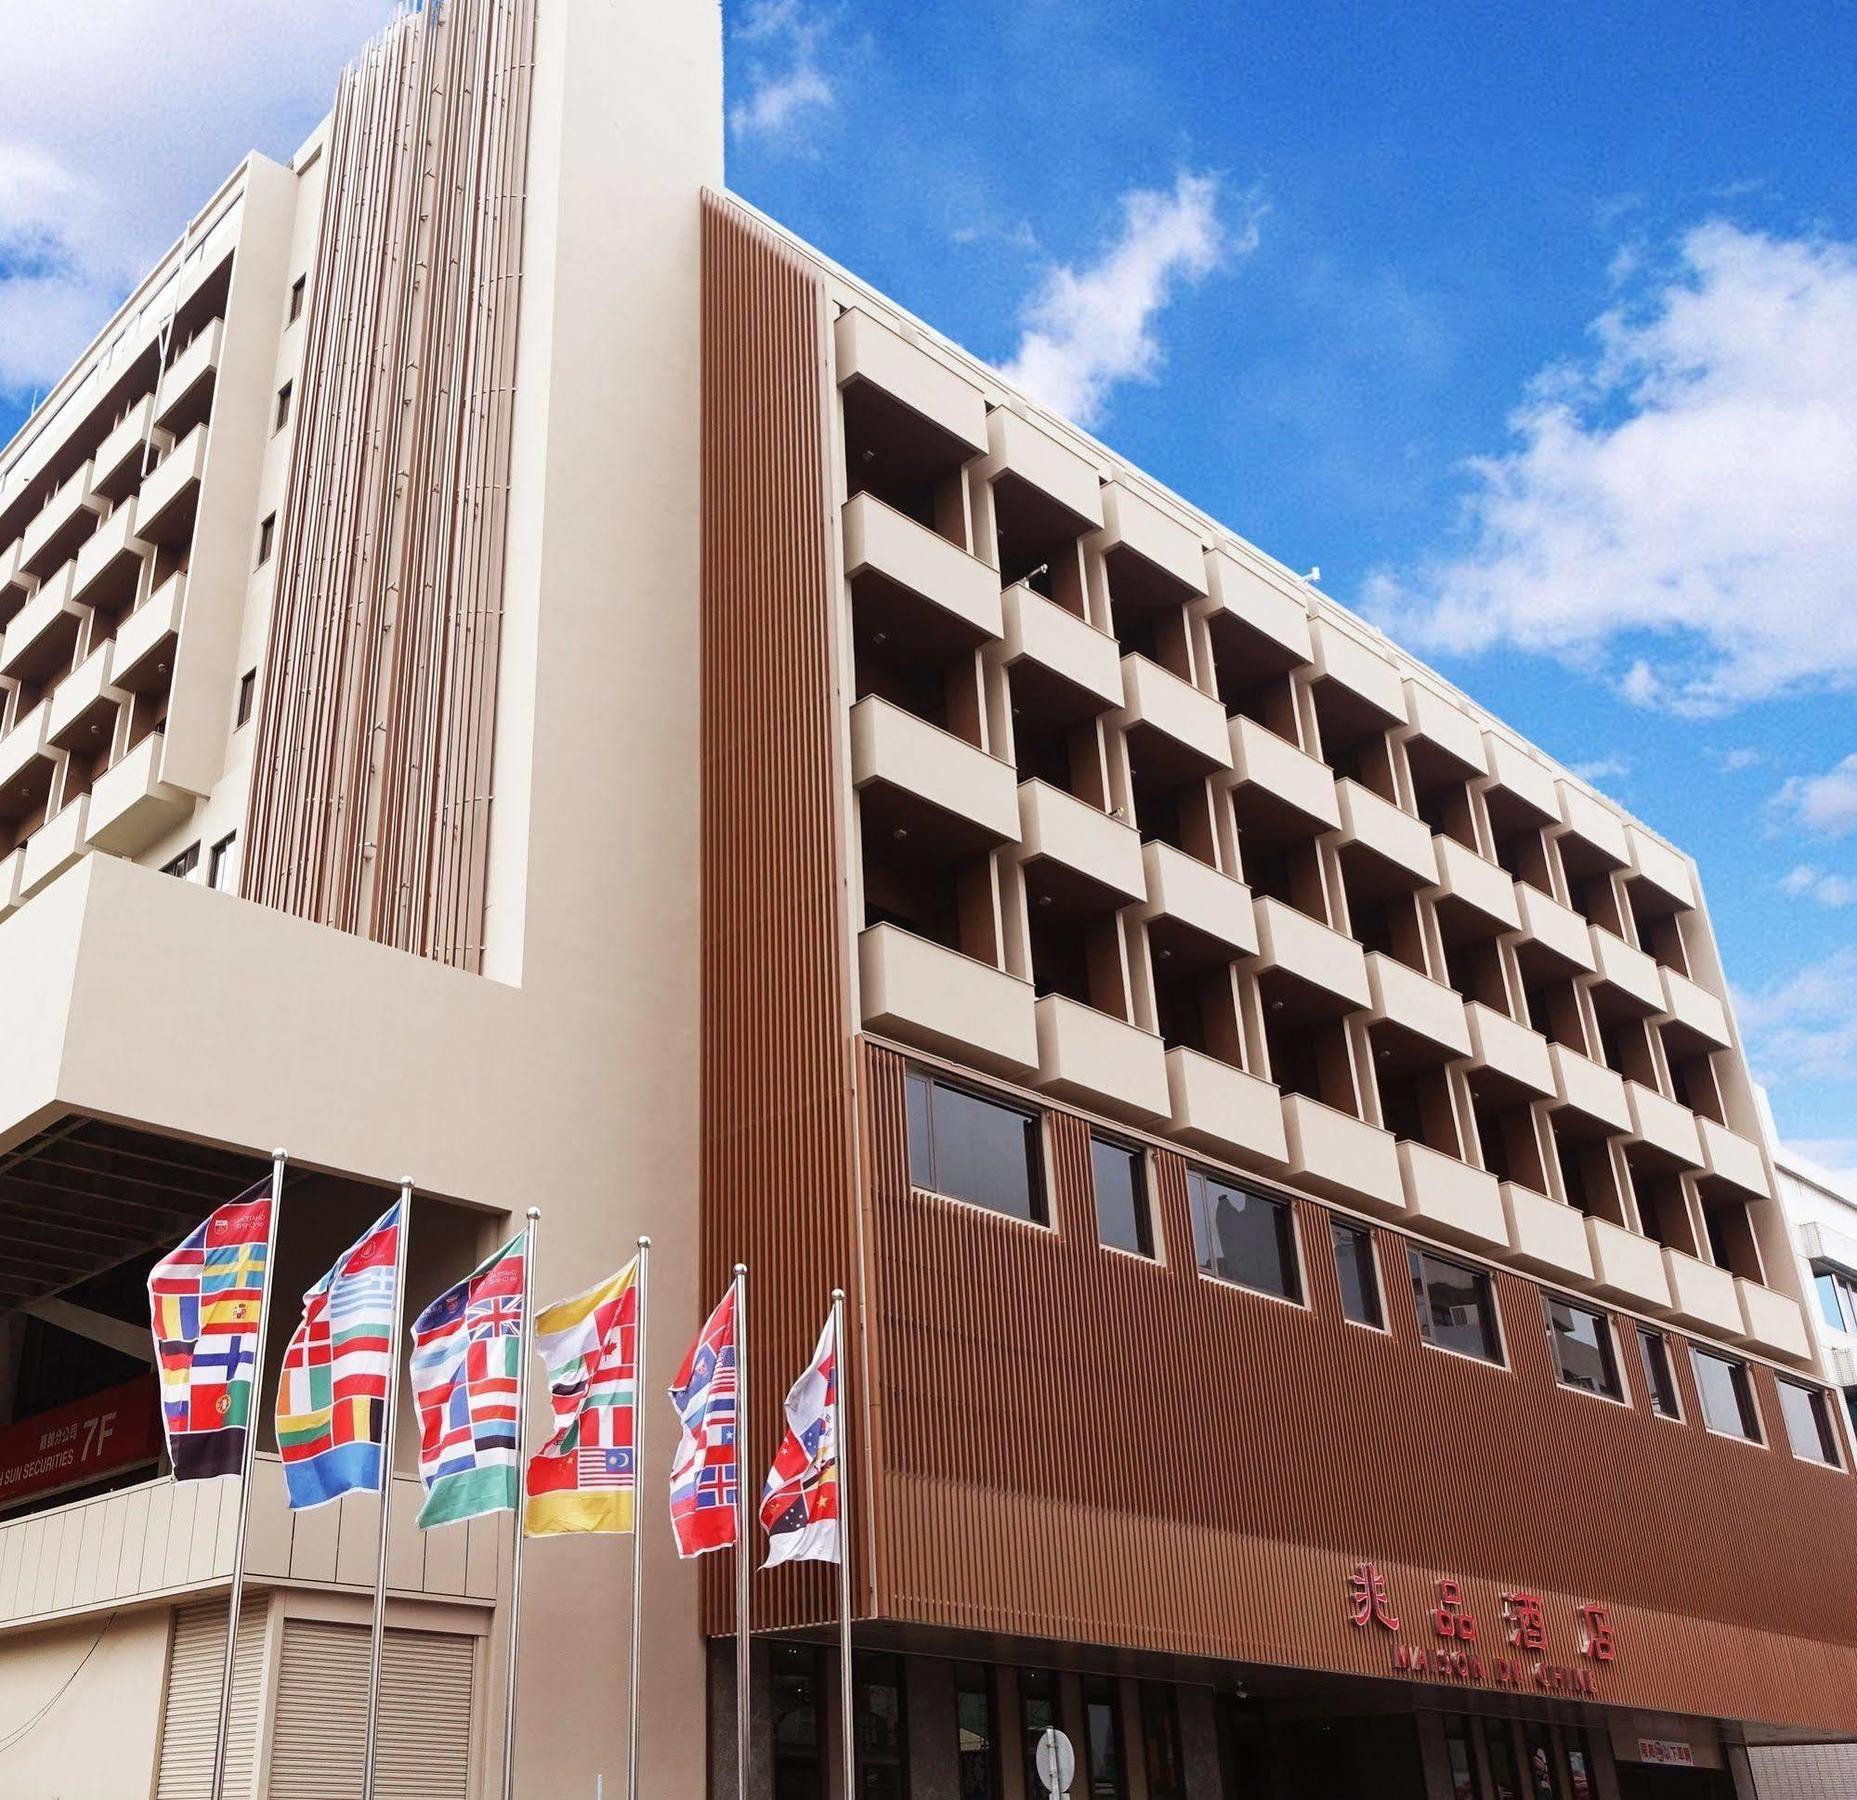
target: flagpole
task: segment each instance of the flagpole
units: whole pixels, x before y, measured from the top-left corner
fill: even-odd
[[[263,1275],[258,1306],[254,1364],[248,1396],[233,1563],[228,1601],[228,1615],[215,1741],[211,1792],[212,1800],[222,1800],[236,1654],[236,1638],[241,1606],[251,1482],[264,1370],[269,1306],[274,1272],[275,1252],[286,1151],[280,1148],[272,1152],[272,1168]]]
[[[524,1247],[517,1389],[515,1526],[507,1655],[502,1800],[513,1800],[517,1699],[519,1614],[524,1540],[523,1513],[528,1377],[535,1240],[541,1209],[529,1207]]]
[[[642,1530],[641,1503],[644,1492],[644,1445],[646,1425],[643,1400],[647,1390],[647,1367],[650,1236],[641,1235],[637,1241],[637,1280],[635,1372],[633,1410],[632,1606],[630,1656],[628,1728],[628,1800],[638,1800],[641,1611],[642,1607]]]
[[[372,1800],[375,1786],[378,1719],[382,1664],[394,1450],[399,1388],[398,1383],[406,1265],[413,1186],[411,1176],[402,1178],[398,1203],[388,1365],[381,1451],[379,1524],[367,1702],[363,1800]]]
[[[738,1262],[733,1269],[736,1294],[735,1330],[737,1351],[736,1438],[737,1488],[736,1598],[737,1604],[736,1665],[737,1800],[747,1800],[749,1784],[751,1658],[750,1653],[750,1585],[751,1561],[748,1448],[750,1412],[747,1266]]]
[[[838,1590],[840,1625],[840,1706],[842,1726],[843,1792],[847,1800],[851,1800],[856,1790],[854,1692],[851,1629],[852,1590],[850,1524],[852,1518],[846,1424],[848,1416],[848,1363],[844,1334],[845,1294],[842,1288],[832,1290],[833,1349],[836,1385],[836,1408],[834,1422],[838,1516]]]

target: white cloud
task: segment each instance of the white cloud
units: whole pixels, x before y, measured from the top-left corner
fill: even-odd
[[[1857,904],[1857,880],[1834,873],[1823,872],[1810,864],[1798,864],[1781,879],[1780,886],[1783,892],[1792,897],[1808,897],[1825,906],[1834,908]]]
[[[1801,1172],[1821,1178],[1838,1193],[1857,1202],[1857,1138],[1841,1137],[1818,1139],[1787,1139],[1784,1149],[1795,1162],[1804,1162],[1807,1166]]]
[[[121,298],[249,150],[287,157],[332,102],[338,69],[391,15],[389,0],[251,0],[211,10],[212,54],[201,54],[198,0],[14,0],[5,20],[9,75],[6,110],[0,117],[0,391],[21,392],[52,382],[97,331]]]
[[[1597,784],[1622,778],[1630,774],[1632,766],[1628,760],[1614,756],[1609,756],[1568,765],[1570,772],[1587,782]]]
[[[1181,171],[1171,193],[1137,188],[1121,195],[1121,231],[1095,262],[1080,270],[1064,263],[1051,266],[1022,310],[1023,332],[1017,352],[1001,373],[1052,408],[1086,425],[1100,418],[1112,387],[1125,380],[1152,380],[1164,357],[1152,325],[1180,282],[1199,281],[1228,256],[1248,254],[1255,247],[1263,208],[1253,196],[1244,200],[1242,219],[1230,226],[1219,215],[1219,177]]]
[[[1737,1016],[1749,1042],[1751,1060],[1760,1079],[1775,1089],[1795,1080],[1857,1083],[1857,945],[1848,945],[1764,988],[1735,993]]]
[[[836,106],[836,92],[820,66],[820,48],[826,34],[826,21],[796,0],[753,0],[733,35],[742,43],[760,47],[747,68],[747,95],[729,108],[730,129],[737,137],[759,137],[771,140],[792,139],[803,119]]]
[[[1726,772],[1739,772],[1761,765],[1767,760],[1764,752],[1755,747],[1739,746],[1722,753],[1719,759],[1721,768]]]
[[[1366,603],[1388,629],[1432,649],[1465,656],[1507,646],[1556,657],[1606,678],[1631,703],[1702,715],[1795,689],[1857,687],[1857,321],[1857,244],[1773,238],[1714,221],[1682,238],[1677,269],[1594,322],[1595,352],[1583,362],[1544,370],[1511,420],[1514,447],[1471,462],[1464,551],[1370,581]]]
[[[1841,837],[1857,829],[1857,752],[1847,755],[1824,774],[1808,777],[1793,777],[1786,781],[1774,797],[1773,805],[1806,829],[1830,837]]]

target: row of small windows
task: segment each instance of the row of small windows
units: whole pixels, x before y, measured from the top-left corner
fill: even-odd
[[[905,1077],[909,1177],[912,1185],[1040,1226],[1048,1223],[1039,1112],[988,1096],[917,1067]],[[1305,1300],[1295,1216],[1289,1203],[1200,1168],[1190,1168],[1186,1179],[1196,1264],[1201,1275],[1298,1304]],[[1421,1335],[1437,1348],[1500,1366],[1507,1364],[1489,1272],[1411,1243],[1408,1264]],[[1156,1246],[1145,1151],[1105,1134],[1092,1132],[1090,1150],[1098,1236],[1104,1247],[1152,1260]],[[1569,1388],[1628,1403],[1613,1318],[1558,1295],[1543,1293],[1544,1322],[1559,1381]],[[1693,1345],[1691,1357],[1704,1425],[1712,1431],[1760,1444],[1766,1442],[1747,1364]],[[1333,1216],[1329,1223],[1345,1318],[1364,1327],[1387,1329],[1371,1232]],[[1796,1456],[1841,1467],[1837,1437],[1821,1390],[1776,1376],[1788,1439]],[[1635,1340],[1651,1410],[1670,1419],[1682,1418],[1668,1338],[1647,1326],[1617,1327]]]

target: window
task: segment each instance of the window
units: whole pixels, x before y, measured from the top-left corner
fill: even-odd
[[[223,892],[236,892],[237,873],[236,832],[226,835],[213,846],[209,857],[207,885],[213,890]]]
[[[1059,1727],[1056,1678],[1049,1670],[1019,1670],[1018,1679],[1024,1752],[1024,1788],[1027,1795],[1038,1795],[1043,1791],[1036,1768],[1036,1751],[1043,1732]]]
[[[290,290],[288,316],[287,323],[295,323],[302,315],[305,300],[307,275],[300,275],[293,283]]]
[[[261,522],[256,566],[262,567],[269,561],[273,551],[276,520],[276,514],[271,514]]]
[[[274,434],[284,429],[289,421],[293,389],[293,384],[287,381],[277,393],[273,426]]]
[[[911,1184],[1018,1218],[1043,1224],[1046,1215],[1040,1164],[1040,1122],[1037,1116],[913,1069],[906,1078],[909,1167]]]
[[[863,1653],[856,1656],[854,1666],[855,1733],[858,1774],[856,1793],[860,1800],[907,1800],[909,1789],[905,1725],[902,1661],[892,1654]]]
[[[237,696],[235,722],[235,729],[241,728],[251,720],[255,701],[255,682],[256,672],[255,668],[245,672],[240,678]]]
[[[1832,1424],[1822,1391],[1779,1377],[1777,1386],[1790,1444],[1795,1456],[1837,1467],[1841,1461]]]
[[[997,1749],[989,1668],[979,1664],[956,1665],[956,1715],[959,1800],[996,1800],[1000,1792]]]
[[[1146,1191],[1144,1156],[1140,1150],[1092,1134],[1091,1153],[1099,1242],[1146,1258],[1154,1255],[1151,1214]]]
[[[1516,1766],[1510,1721],[1499,1719],[1486,1720],[1485,1742],[1489,1763],[1492,1788],[1492,1800],[1522,1800]]]
[[[1667,1342],[1661,1333],[1638,1326],[1637,1335],[1652,1411],[1673,1420],[1682,1416],[1670,1362]]]
[[[1563,1727],[1572,1800],[1593,1800],[1592,1756],[1585,1731],[1572,1727]]]
[[[200,845],[196,842],[188,847],[163,866],[161,873],[185,880],[191,880],[198,865]]]
[[[1198,1262],[1202,1273],[1292,1300],[1301,1300],[1293,1217],[1288,1204],[1229,1184],[1198,1170],[1189,1171],[1188,1184]]]
[[[1561,1384],[1617,1400],[1624,1396],[1614,1353],[1609,1321],[1605,1316],[1545,1294],[1543,1301],[1558,1376]]]
[[[773,1800],[824,1800],[825,1787],[820,1718],[822,1689],[818,1652],[810,1646],[776,1643],[769,1645],[770,1701],[774,1769]]]
[[[1344,1316],[1352,1321],[1377,1328],[1383,1328],[1384,1320],[1377,1279],[1372,1235],[1368,1230],[1336,1221],[1331,1222]]]
[[[1125,1800],[1126,1784],[1120,1714],[1116,1682],[1105,1678],[1092,1678],[1084,1683],[1084,1702],[1087,1758],[1087,1794],[1090,1800]]]
[[[1830,1329],[1845,1333],[1857,1333],[1857,1281],[1837,1270],[1816,1270],[1815,1284],[1822,1313]]]
[[[1497,1364],[1503,1362],[1490,1281],[1486,1273],[1412,1246],[1408,1253],[1421,1331],[1428,1343]]]
[[[1445,1720],[1445,1729],[1453,1800],[1482,1800],[1474,1744],[1469,1720],[1452,1715]]]
[[[1144,1683],[1140,1690],[1144,1759],[1149,1800],[1187,1800],[1188,1792],[1185,1779],[1176,1696],[1173,1686],[1159,1683]]]
[[[1762,1442],[1758,1413],[1747,1368],[1743,1363],[1692,1347],[1692,1363],[1701,1400],[1704,1421],[1709,1429],[1755,1442]]]

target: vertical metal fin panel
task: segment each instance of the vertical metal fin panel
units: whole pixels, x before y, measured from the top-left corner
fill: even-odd
[[[327,152],[329,166],[297,394],[297,433],[277,552],[276,584],[244,841],[243,889],[261,902],[465,969],[480,968],[519,290],[535,0],[449,0],[404,13],[341,77]]]

